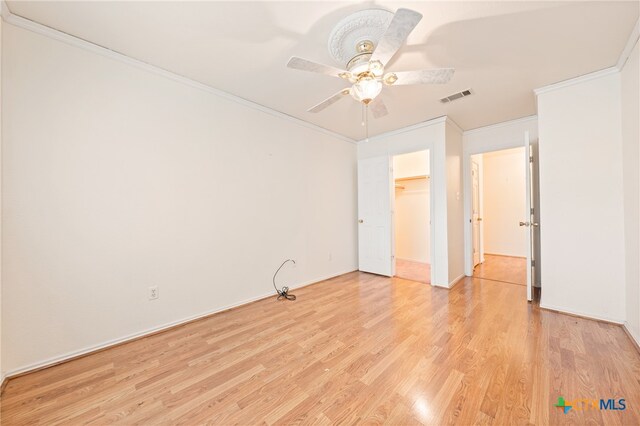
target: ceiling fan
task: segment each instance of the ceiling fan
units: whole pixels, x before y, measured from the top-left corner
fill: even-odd
[[[350,87],[345,88],[309,109],[308,112],[316,113],[349,95],[366,106],[370,105],[374,118],[380,118],[388,113],[385,104],[378,96],[384,86],[424,84],[444,84],[450,80],[455,70],[451,68],[394,72],[385,72],[385,67],[394,56],[421,19],[422,15],[416,11],[400,8],[394,13],[380,9],[367,9],[355,13],[342,20],[333,30],[329,40],[329,51],[336,60],[346,61],[346,70],[327,65],[317,63],[298,57],[291,57],[287,64],[289,68],[318,73],[340,78],[352,83]]]

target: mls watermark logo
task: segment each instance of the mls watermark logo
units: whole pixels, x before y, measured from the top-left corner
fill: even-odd
[[[574,407],[571,404],[567,403],[563,397],[559,397],[558,400],[558,402],[553,406],[563,409],[565,415],[566,414]]]
[[[564,414],[569,413],[572,409],[577,411],[596,410],[604,410],[621,411],[626,410],[626,403],[625,399],[601,399],[581,398],[570,400],[565,400],[564,397],[560,396],[557,402],[554,406],[562,410]]]

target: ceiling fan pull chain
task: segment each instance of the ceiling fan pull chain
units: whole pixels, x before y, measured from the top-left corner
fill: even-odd
[[[362,104],[361,115],[361,124],[364,128],[365,124],[365,106],[366,105]]]
[[[368,131],[368,104],[364,104],[364,110],[363,108],[364,114],[365,127],[366,135],[366,139],[368,142],[369,137],[368,136],[369,132]]]

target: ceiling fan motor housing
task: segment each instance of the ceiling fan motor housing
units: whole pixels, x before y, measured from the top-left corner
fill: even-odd
[[[362,53],[355,56],[347,63],[347,70],[351,72],[355,77],[364,72],[368,71],[369,67],[369,61],[373,53]]]
[[[334,28],[330,34],[328,44],[329,54],[342,66],[346,66],[347,70],[357,75],[355,68],[359,68],[364,64],[368,63],[372,53],[392,20],[394,13],[383,9],[366,9],[351,14],[341,20]]]

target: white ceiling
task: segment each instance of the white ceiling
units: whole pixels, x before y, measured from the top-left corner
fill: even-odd
[[[392,10],[402,7],[418,10],[424,17],[387,69],[393,71],[446,67],[456,67],[456,74],[448,84],[440,86],[409,86],[385,87],[382,95],[390,115],[369,122],[370,136],[393,130],[447,114],[465,130],[535,114],[533,89],[615,65],[639,14],[639,2],[482,2],[319,2],[55,2],[8,1],[8,6],[13,13],[301,119],[357,140],[364,138],[360,105],[349,97],[317,114],[307,113],[307,109],[346,86],[340,79],[288,69],[284,66],[291,55],[340,67],[329,56],[327,44],[330,31],[340,19],[354,11],[374,7]],[[448,104],[440,104],[439,98],[470,87],[475,95]]]

